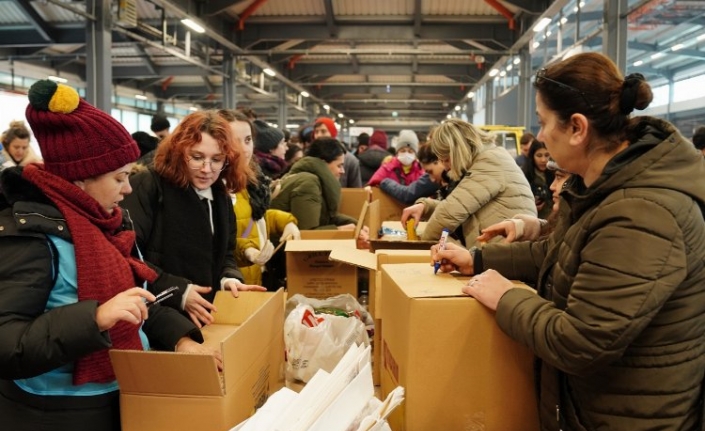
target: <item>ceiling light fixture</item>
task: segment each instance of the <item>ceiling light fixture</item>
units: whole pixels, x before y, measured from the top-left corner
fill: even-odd
[[[55,82],[60,83],[67,83],[68,81],[67,79],[52,75],[50,75],[46,78],[48,79]]]
[[[188,108],[189,110],[190,111],[195,112],[199,110],[197,107],[193,106],[192,106]]]
[[[539,20],[537,24],[533,27],[533,32],[538,33],[542,31],[551,23],[551,19],[547,17],[544,17]]]
[[[323,109],[327,111],[330,110],[330,106],[328,104],[324,104],[323,107]]]
[[[490,70],[489,75],[490,77],[494,77],[495,76],[499,73],[498,69],[494,69],[494,68]]]
[[[657,59],[664,56],[664,54],[659,52],[660,53],[656,53],[650,56],[651,59]]]
[[[306,98],[310,96],[310,94],[308,92],[304,91],[303,90],[300,94],[301,96]]]
[[[685,47],[686,46],[682,43],[680,43],[675,45],[670,49],[673,51],[677,51]]]
[[[642,60],[638,60],[633,63],[633,66],[638,67],[644,64],[644,61]]]
[[[205,28],[198,24],[194,21],[191,19],[187,18],[181,20],[182,24],[183,24],[188,27],[192,30],[198,33],[205,33]]]
[[[263,72],[268,75],[272,77],[276,76],[276,72],[273,70],[269,68],[265,68],[264,70],[263,68]]]
[[[338,113],[338,117],[340,118],[344,118],[344,114],[342,113]]]
[[[135,95],[135,98],[139,100],[146,100],[148,99],[147,96],[139,94]]]

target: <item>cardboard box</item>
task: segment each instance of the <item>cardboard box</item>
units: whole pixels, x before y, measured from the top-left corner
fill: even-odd
[[[287,289],[289,298],[295,294],[301,294],[307,297],[321,299],[347,293],[357,297],[357,285],[358,281],[357,268],[340,262],[330,261],[329,256],[334,248],[346,248],[355,249],[355,239],[307,240],[301,240],[289,240],[286,245]]]
[[[360,213],[360,209],[362,208],[364,203],[370,200],[370,193],[363,188],[341,188],[341,197],[338,209],[338,213],[347,215],[357,219]]]
[[[423,431],[432,430],[535,431],[539,429],[533,372],[533,355],[529,350],[510,339],[497,326],[492,312],[475,300],[462,294],[461,289],[468,278],[441,273],[434,275],[428,264],[382,265],[382,301],[385,305],[383,309],[381,386],[383,397],[398,385],[406,388],[406,401],[388,420],[393,431]]]
[[[380,203],[380,213],[381,221],[400,221],[403,209],[408,206],[393,198],[377,187],[372,187],[372,194],[370,201],[378,200]]]
[[[218,311],[215,315],[215,323],[202,329],[207,345],[219,347],[223,357],[224,369],[220,374],[211,355],[148,351],[110,350],[110,355],[120,388],[122,431],[152,431],[156,430],[185,431],[199,430],[226,431],[253,414],[255,409],[264,404],[269,395],[283,387],[283,359],[284,354],[283,331],[284,310],[283,289],[276,292],[244,292],[236,299],[228,292],[218,292],[214,301]]]
[[[369,270],[369,299],[368,310],[375,319],[375,330],[373,340],[373,381],[375,385],[380,385],[381,353],[382,309],[381,294],[382,288],[381,283],[382,265],[398,263],[430,263],[430,252],[417,250],[379,250],[374,253],[361,250],[339,247],[332,250],[330,254],[330,259],[336,261],[352,265]]]
[[[354,239],[354,231],[327,230],[301,230],[301,240],[316,240],[339,239]]]
[[[408,240],[404,238],[388,237],[379,237],[380,229],[384,226],[399,230],[406,231],[406,227],[402,225],[398,218],[394,221],[384,221],[382,212],[384,203],[379,200],[374,200],[368,206],[367,211],[369,215],[370,247],[372,251],[384,249],[411,250],[422,250],[429,251],[432,245],[436,244],[438,241]],[[425,222],[417,228],[417,233],[421,233],[426,224]]]

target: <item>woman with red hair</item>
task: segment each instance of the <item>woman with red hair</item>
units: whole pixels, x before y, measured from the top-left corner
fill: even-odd
[[[214,112],[204,111],[188,115],[165,140],[160,143],[155,155],[153,168],[135,175],[131,179],[134,192],[121,203],[131,214],[137,234],[139,247],[143,251],[145,260],[154,266],[158,272],[171,277],[170,285],[179,286],[179,293],[165,303],[186,313],[197,326],[212,323],[213,299],[217,289],[230,290],[236,298],[240,290],[266,290],[260,286],[246,284],[233,255],[236,235],[235,218],[229,192],[240,190],[246,186],[249,170],[246,159],[236,147],[230,144],[233,140],[232,132],[227,121]]]

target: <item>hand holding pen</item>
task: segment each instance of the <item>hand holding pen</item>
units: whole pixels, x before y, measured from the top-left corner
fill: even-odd
[[[447,272],[458,271],[462,274],[467,275],[474,275],[473,262],[473,258],[470,251],[461,246],[446,242],[443,250],[440,249],[440,243],[431,247],[431,251],[434,269],[437,263],[441,272]]]
[[[449,230],[445,227],[442,231],[441,237],[440,237],[438,245],[438,251],[442,253],[445,249],[447,240],[449,234]],[[442,262],[442,259],[437,259],[439,260],[435,260],[434,267],[434,274],[437,274]]]
[[[95,320],[99,330],[104,331],[109,330],[119,322],[124,321],[137,325],[148,318],[148,310],[147,301],[155,301],[156,297],[150,292],[140,287],[134,287],[119,293],[97,307]]]

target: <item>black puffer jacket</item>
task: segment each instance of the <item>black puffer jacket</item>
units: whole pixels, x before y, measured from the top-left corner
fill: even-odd
[[[74,361],[87,354],[111,347],[107,332],[100,332],[95,321],[97,301],[87,300],[45,311],[50,293],[54,285],[55,251],[46,235],[54,235],[68,241],[72,239],[63,216],[39,190],[21,178],[21,168],[7,168],[0,177],[3,193],[0,198],[0,298],[0,379],[14,379],[34,377]],[[199,330],[187,319],[174,310],[158,306],[150,307],[150,315],[143,328],[153,347],[173,351],[178,340],[187,335],[199,342],[203,340]]]

